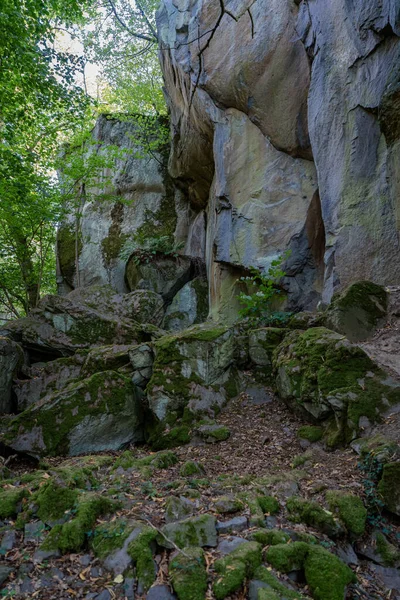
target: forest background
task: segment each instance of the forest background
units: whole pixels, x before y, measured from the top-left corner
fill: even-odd
[[[162,91],[162,78],[157,55],[157,35],[155,21],[156,2],[152,0],[56,0],[3,0],[0,12],[0,318],[7,319],[21,317],[37,305],[42,295],[56,291],[55,246],[57,227],[67,212],[74,211],[78,221],[83,199],[90,200],[91,181],[107,185],[106,178],[100,179],[121,151],[110,146],[106,152],[99,153],[98,145],[92,149],[91,132],[99,114],[117,113],[119,118],[138,121],[138,115],[155,117],[139,120],[143,152],[148,143],[162,144],[166,142],[167,128],[160,134],[155,142],[151,124],[167,113]],[[62,162],[62,178],[56,177]]]

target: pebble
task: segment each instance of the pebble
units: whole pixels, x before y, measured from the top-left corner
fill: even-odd
[[[135,579],[131,577],[126,577],[124,581],[123,587],[124,593],[126,600],[134,600],[135,596],[134,590],[135,586]]]
[[[248,541],[243,538],[232,536],[224,539],[219,543],[217,547],[217,551],[221,553],[222,555],[226,555],[232,552],[242,544]]]
[[[239,532],[244,530],[248,528],[248,522],[246,517],[242,516],[239,516],[224,522],[220,521],[217,522],[216,527],[217,531],[221,534],[228,533],[235,531]]]
[[[2,585],[7,579],[12,572],[14,570],[10,567],[0,565],[0,585]]]
[[[0,546],[0,555],[4,555],[7,552],[13,549],[14,546],[16,541],[16,535],[15,531],[11,530],[6,532],[2,539]]]
[[[103,590],[101,593],[96,596],[95,595],[95,600],[111,600],[111,595],[109,591],[107,590]]]
[[[157,585],[150,588],[147,594],[146,600],[173,600],[177,597],[171,593],[169,587],[165,585]]]

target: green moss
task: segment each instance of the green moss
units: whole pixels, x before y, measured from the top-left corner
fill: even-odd
[[[178,463],[178,458],[175,453],[171,452],[165,452],[159,454],[151,460],[151,465],[158,469],[167,469],[172,466]]]
[[[189,443],[191,438],[190,437],[190,427],[186,425],[179,425],[172,428],[168,431],[163,432],[159,429],[151,435],[149,439],[149,443],[153,449],[158,450],[172,448]]]
[[[303,523],[320,531],[330,536],[334,536],[338,534],[339,528],[331,513],[322,508],[319,504],[296,497],[293,497],[288,499],[286,507],[289,514],[289,519],[295,522]]]
[[[90,539],[90,545],[95,555],[100,558],[103,559],[122,547],[124,543],[134,528],[135,524],[127,521],[126,519],[120,519],[107,523],[102,524],[96,527]]]
[[[400,560],[400,551],[393,544],[389,543],[385,537],[382,533],[378,532],[376,536],[376,544],[378,552],[382,558],[385,566],[390,567],[395,566]]]
[[[214,593],[217,600],[221,600],[239,589],[242,585],[246,577],[251,577],[262,561],[262,548],[260,544],[256,542],[248,542],[242,544],[227,556],[216,561],[214,565],[215,571],[219,574],[213,586]]]
[[[200,547],[215,543],[216,540],[215,517],[210,515],[204,514],[199,516],[191,517],[176,523],[171,523],[164,526],[158,538],[159,544],[165,547],[171,547],[170,539],[180,548],[189,546]]]
[[[263,511],[258,501],[257,497],[247,493],[242,493],[238,495],[247,505],[250,511],[250,526],[265,527],[265,516]],[[231,488],[231,482],[229,482]]]
[[[254,540],[260,543],[264,546],[271,545],[285,544],[291,539],[289,534],[277,529],[268,530],[262,529],[256,531],[252,532],[251,537]]]
[[[306,581],[315,600],[343,600],[347,585],[357,581],[354,573],[336,556],[319,546],[309,546],[309,550],[304,565]]]
[[[283,573],[288,573],[294,570],[301,570],[309,550],[308,544],[301,542],[295,542],[291,543],[274,545],[270,547],[266,555],[266,559],[274,568]]]
[[[204,469],[201,465],[196,462],[192,461],[188,461],[184,463],[180,469],[180,475],[184,477],[189,477],[195,475],[203,475],[204,473]]]
[[[279,512],[280,508],[279,503],[277,499],[271,496],[258,496],[257,499],[259,505],[264,514],[274,515]]]
[[[307,451],[302,454],[294,456],[292,464],[293,468],[298,468],[296,467],[302,466],[313,458],[313,454],[311,452]]]
[[[180,600],[204,600],[207,589],[207,573],[203,550],[200,548],[190,547],[184,549],[185,555],[178,553],[170,560],[169,571],[173,588]]]
[[[378,491],[382,498],[386,508],[397,515],[400,511],[400,462],[390,462],[384,465],[381,480],[378,485]]]
[[[84,544],[88,535],[92,535],[92,530],[98,517],[119,508],[120,504],[104,496],[92,493],[84,493],[79,497],[76,511],[76,515],[74,519],[62,525],[56,525],[52,530],[42,545],[41,549],[58,549],[63,553],[75,551],[79,551]]]
[[[28,491],[24,488],[11,488],[0,491],[0,519],[12,517],[16,515],[18,511],[19,506],[23,499],[28,496]]]
[[[302,598],[300,594],[292,590],[291,590],[281,583],[279,581],[265,566],[261,566],[256,569],[253,576],[255,580],[262,581],[268,585],[281,596],[290,600],[299,600]]]
[[[227,440],[230,436],[230,430],[225,426],[219,426],[218,428],[212,429],[207,430],[207,437],[210,437],[214,439],[219,442]]]
[[[150,527],[145,527],[135,540],[131,541],[128,547],[128,553],[134,562],[136,567],[136,575],[141,584],[146,591],[150,588],[154,581],[155,577],[155,564],[153,558],[153,554],[151,546],[157,536],[158,531]]]
[[[309,441],[312,443],[319,441],[323,436],[323,430],[321,427],[317,426],[306,425],[298,429],[297,434],[300,439],[304,439]]]
[[[221,600],[239,590],[243,584],[246,578],[246,567],[245,563],[239,560],[230,560],[229,563],[224,559],[216,562],[214,566],[217,573],[217,578],[213,585],[213,590],[216,600]]]
[[[361,536],[365,530],[367,511],[361,499],[357,496],[334,491],[327,493],[326,498],[329,506],[332,512],[337,514],[349,532],[356,536]]]
[[[78,490],[69,488],[64,485],[60,485],[52,479],[40,487],[38,491],[33,498],[33,500],[38,507],[37,514],[40,519],[45,522],[54,521],[62,518],[67,511],[71,511],[75,505],[78,497]]]

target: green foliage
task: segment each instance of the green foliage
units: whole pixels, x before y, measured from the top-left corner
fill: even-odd
[[[239,280],[247,284],[248,288],[256,290],[252,293],[247,293],[241,292],[238,297],[239,301],[243,306],[239,313],[240,317],[249,319],[250,322],[255,325],[263,324],[276,325],[281,325],[285,324],[290,316],[290,313],[273,312],[271,309],[272,302],[283,292],[278,286],[280,280],[285,276],[285,272],[282,268],[282,263],[290,256],[290,250],[273,261],[266,274],[254,267],[249,267],[250,275]]]

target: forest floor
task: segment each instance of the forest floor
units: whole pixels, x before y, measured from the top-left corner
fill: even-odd
[[[267,517],[267,526],[294,532],[309,532],[328,549],[334,545],[358,576],[358,584],[348,587],[347,599],[395,599],[398,592],[390,591],[384,568],[355,554],[348,542],[333,542],[325,535],[302,524],[295,524],[287,519],[284,508],[287,498],[296,495],[324,504],[324,491],[337,489],[356,494],[365,499],[363,475],[357,465],[359,458],[351,448],[326,452],[321,444],[300,440],[296,432],[304,423],[267,389],[255,383],[250,383],[246,391],[232,401],[219,415],[218,422],[230,429],[230,436],[226,441],[186,445],[173,450],[178,460],[168,468],[147,470],[145,477],[141,469],[114,467],[122,452],[108,453],[109,463],[99,467],[93,457],[93,472],[97,481],[97,491],[121,501],[123,508],[98,522],[142,517],[158,529],[165,523],[165,504],[169,496],[184,497],[192,501],[195,514],[214,514],[220,522],[236,516],[250,516],[247,506],[236,515],[219,515],[215,503],[221,495],[247,493],[258,490],[261,486],[279,499],[281,510],[276,516]],[[8,598],[65,599],[92,599],[101,600],[143,598],[134,581],[124,581],[107,571],[88,547],[78,553],[39,559],[38,547],[46,534],[39,527],[37,535],[24,536],[24,530],[14,528],[14,520],[0,522],[0,535],[13,537],[8,546],[0,545],[0,568],[11,567],[9,576],[0,587],[0,597]],[[159,550],[155,557],[157,568],[156,584],[169,586],[168,551]],[[51,474],[53,469],[65,464],[79,468],[82,457],[49,459],[41,466],[44,482]],[[210,583],[206,598],[212,599],[213,564],[220,555],[220,546],[206,549],[206,560]],[[16,482],[35,467],[15,460],[9,464]],[[277,574],[281,581],[307,597],[309,591],[304,581],[289,579],[287,575]],[[182,466],[188,461],[196,461],[203,474],[187,476],[181,474]],[[130,448],[137,459],[146,456],[151,452],[147,447]],[[399,524],[391,521],[389,526],[393,538],[400,533]],[[357,545],[369,544],[372,526],[368,525],[366,535]],[[249,526],[234,536],[248,537],[253,529]],[[231,598],[249,598],[246,588]],[[161,596],[153,595],[152,599],[165,598],[165,588],[159,588]],[[230,538],[230,534],[220,534],[218,543]],[[90,465],[90,459],[86,457],[85,464]]]

